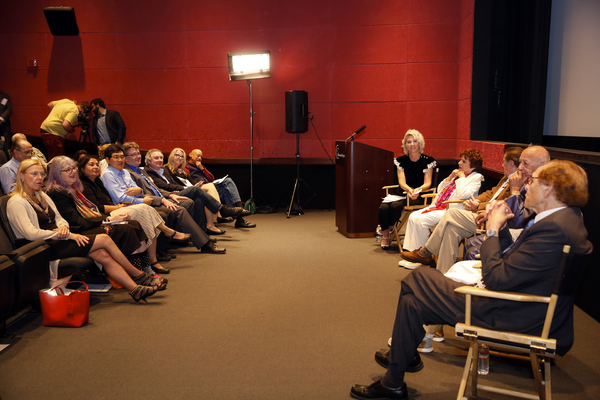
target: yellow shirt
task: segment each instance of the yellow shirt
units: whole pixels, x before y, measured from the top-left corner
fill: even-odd
[[[63,126],[63,122],[66,120],[70,122],[72,126],[75,126],[77,122],[79,111],[76,103],[68,99],[63,99],[54,102],[54,105],[49,115],[43,122],[40,128],[49,133],[65,138],[68,133]]]

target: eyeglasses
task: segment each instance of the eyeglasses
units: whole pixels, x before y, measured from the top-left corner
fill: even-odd
[[[77,171],[78,169],[78,167],[77,166],[73,166],[62,170],[59,171],[63,172],[70,173],[74,171]]]
[[[535,181],[533,180],[540,179],[539,177],[535,177],[531,176],[532,177],[529,177],[527,182],[530,186],[533,182]]]
[[[176,154],[175,153],[174,158],[183,158],[184,156],[180,154]]]
[[[112,155],[111,158],[113,158],[117,160],[122,160],[126,157],[123,155]]]
[[[34,173],[28,172],[29,175],[35,178],[40,177],[43,179],[47,176],[47,174],[42,172],[32,172]]]
[[[141,155],[141,154],[138,150],[137,152],[131,153],[126,155],[125,157],[133,157]]]
[[[32,150],[26,151],[24,151],[20,149],[14,149],[28,156],[32,156],[33,155],[33,151]]]

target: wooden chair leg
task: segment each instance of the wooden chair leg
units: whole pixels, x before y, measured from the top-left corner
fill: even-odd
[[[472,389],[471,395],[475,400],[477,397],[477,391],[478,369],[479,347],[478,340],[471,343],[472,350],[473,348],[472,363],[471,373]]]
[[[530,353],[530,357],[532,369],[534,377],[536,390],[539,394],[540,400],[544,400],[545,396],[544,385],[542,379],[540,365],[538,356],[536,354]]]
[[[470,371],[472,370],[473,356],[473,345],[471,344],[468,352],[466,361],[462,376],[458,394],[457,396],[457,400],[462,400],[465,395],[466,387]]]
[[[551,361],[548,359],[546,359],[544,364],[545,372],[545,384],[544,382],[545,390],[545,400],[551,400],[552,396],[551,395]]]

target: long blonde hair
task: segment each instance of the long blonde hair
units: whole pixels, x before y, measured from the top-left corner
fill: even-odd
[[[175,156],[175,152],[180,151],[184,154],[183,155],[182,164],[178,167],[182,169],[182,165],[183,167],[185,166],[186,158],[186,153],[183,149],[179,148],[175,148],[170,152],[167,163],[164,165],[173,173],[175,173],[177,169],[175,168],[173,160],[174,160]]]
[[[22,196],[25,192],[23,182],[21,175],[25,173],[31,166],[36,165],[41,165],[45,175],[46,170],[43,164],[39,160],[35,159],[26,159],[21,162],[18,170],[16,176],[15,190],[11,193],[9,193],[9,197],[13,195],[18,194]]]

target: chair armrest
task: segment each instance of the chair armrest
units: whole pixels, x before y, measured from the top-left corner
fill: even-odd
[[[431,194],[427,194],[421,195],[421,197],[426,198],[434,198],[436,195],[436,193],[429,193]]]
[[[466,200],[459,199],[455,199],[457,200],[448,200],[441,202],[444,204],[455,204],[462,203]]]
[[[526,294],[510,292],[501,292],[488,290],[475,287],[471,286],[463,286],[455,289],[455,292],[458,293],[483,297],[500,299],[505,300],[521,302],[528,302],[549,303],[551,299],[549,296],[541,296]]]
[[[398,185],[390,185],[382,187],[382,189],[388,189],[397,188],[400,186]]]

